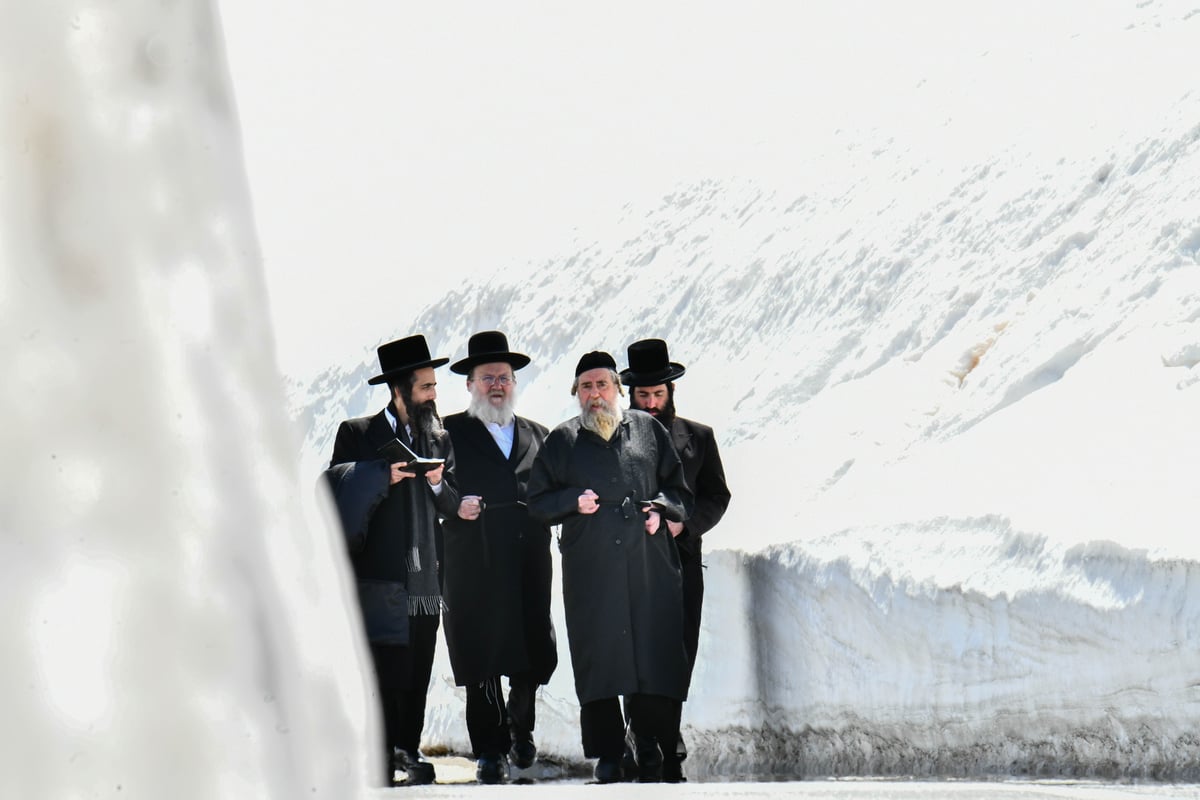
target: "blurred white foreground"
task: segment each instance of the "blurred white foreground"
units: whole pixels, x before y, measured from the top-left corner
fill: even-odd
[[[362,658],[339,552],[323,529],[308,530],[297,509],[312,482],[297,483],[292,433],[286,420],[218,22],[209,2],[5,1],[0,19],[0,361],[6,366],[0,402],[3,501],[0,505],[0,631],[6,652],[0,662],[0,798],[254,798],[352,800],[361,794],[374,709],[364,702]]]

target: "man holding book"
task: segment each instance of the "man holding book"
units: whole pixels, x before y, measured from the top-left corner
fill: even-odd
[[[461,499],[455,483],[453,449],[436,410],[436,369],[450,359],[431,357],[424,337],[418,334],[382,345],[377,349],[381,372],[367,382],[374,385],[387,382],[390,403],[376,415],[342,421],[336,436],[330,468],[327,472],[347,540],[375,672],[385,734],[385,785],[391,785],[396,769],[405,772],[407,784],[431,783],[435,777],[433,765],[421,758],[419,748],[442,604],[439,568],[441,541],[440,518],[456,513]]]

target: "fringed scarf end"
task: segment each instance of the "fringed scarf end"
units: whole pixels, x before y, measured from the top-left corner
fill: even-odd
[[[427,615],[437,615],[444,611],[446,607],[443,599],[439,596],[414,596],[410,595],[408,599],[410,616]]]

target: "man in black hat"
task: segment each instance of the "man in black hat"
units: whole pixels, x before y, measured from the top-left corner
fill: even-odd
[[[609,353],[590,352],[580,358],[571,392],[578,396],[581,414],[558,425],[547,437],[533,467],[529,485],[529,511],[548,524],[560,523],[564,604],[585,756],[598,759],[594,777],[603,784],[621,779],[625,729],[619,697],[624,696],[633,731],[673,749],[687,680],[687,659],[683,639],[682,588],[678,552],[661,521],[686,519],[693,503],[680,462],[665,428],[645,414],[621,410],[617,398],[622,392],[615,363]]]
[[[367,381],[372,385],[387,382],[391,402],[376,415],[342,421],[336,436],[329,474],[346,535],[375,671],[385,731],[386,786],[393,782],[395,770],[405,771],[407,783],[431,783],[435,777],[433,765],[421,758],[419,748],[442,603],[439,569],[441,531],[439,519],[456,513],[461,502],[455,483],[453,449],[437,415],[435,368],[448,362],[449,358],[432,358],[423,335],[413,335],[378,347],[381,373]],[[395,438],[425,459],[443,459],[442,464],[431,469],[391,455],[386,448]]]
[[[466,687],[466,721],[481,783],[502,783],[507,776],[506,755],[518,769],[531,766],[537,753],[533,738],[536,688],[548,682],[557,664],[557,647],[550,613],[552,569],[549,526],[530,517],[526,504],[526,488],[534,460],[548,432],[543,425],[515,414],[516,372],[530,363],[529,356],[511,351],[504,333],[486,330],[470,337],[467,357],[451,365],[451,371],[465,376],[470,399],[467,411],[447,416],[443,423],[452,440],[456,461],[456,482],[462,498],[456,515],[446,518],[444,572],[446,640],[457,685]],[[500,676],[509,676],[509,697],[506,705]]]
[[[685,374],[684,365],[670,361],[666,342],[660,339],[646,339],[635,342],[628,347],[629,368],[621,373],[621,381],[630,388],[630,407],[650,413],[666,427],[683,465],[686,480],[696,499],[692,515],[683,523],[668,520],[666,524],[679,550],[683,582],[685,643],[687,651],[689,685],[697,653],[703,595],[703,574],[701,560],[701,538],[719,522],[726,510],[731,497],[712,427],[677,416],[675,406],[675,381]],[[679,737],[675,754],[662,753],[662,780],[674,782],[682,780],[681,762],[687,755],[683,740]],[[643,751],[638,762],[647,762],[648,774],[639,775],[642,780],[654,780],[656,776],[653,742],[638,742],[636,748]]]

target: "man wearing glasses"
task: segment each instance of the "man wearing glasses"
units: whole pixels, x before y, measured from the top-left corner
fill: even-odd
[[[445,631],[451,663],[457,685],[466,687],[466,722],[477,765],[476,777],[480,783],[501,783],[507,778],[509,758],[515,768],[530,768],[538,753],[533,739],[536,687],[548,682],[557,664],[557,647],[550,615],[551,565],[549,526],[531,518],[525,504],[529,473],[548,431],[543,425],[515,414],[516,372],[531,362],[528,356],[510,351],[505,334],[490,330],[470,336],[467,357],[451,365],[451,371],[465,376],[470,399],[467,410],[443,419],[456,455],[456,476],[461,498],[457,513],[444,522],[444,552]],[[509,677],[509,696],[506,704],[500,676]]]

